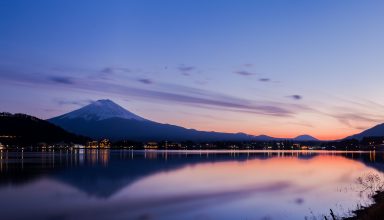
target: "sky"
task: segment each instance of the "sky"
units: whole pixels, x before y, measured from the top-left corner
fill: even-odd
[[[384,122],[384,1],[365,0],[137,0],[0,0],[0,111],[25,113],[46,119],[74,110],[99,99],[109,99],[140,116],[155,121],[208,131],[241,132],[256,135],[264,134],[276,137],[293,137],[303,134],[308,134],[324,140],[342,138]]]

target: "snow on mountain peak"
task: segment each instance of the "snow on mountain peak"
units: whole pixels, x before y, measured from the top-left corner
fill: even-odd
[[[108,99],[100,100],[90,103],[90,104],[79,109],[58,117],[63,118],[72,119],[76,118],[80,118],[88,120],[102,120],[110,118],[116,118],[133,119],[142,121],[147,120],[130,112]]]

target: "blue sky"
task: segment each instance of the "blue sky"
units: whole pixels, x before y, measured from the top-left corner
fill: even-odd
[[[306,133],[325,139],[337,138],[357,132],[384,121],[384,101],[382,85],[384,81],[384,1],[340,0],[327,1],[265,0],[244,1],[206,0],[142,0],[138,1],[56,0],[0,0],[0,111],[23,112],[43,118],[49,118],[77,108],[94,100],[108,98],[142,116],[156,121],[176,124],[191,128],[289,137]]]

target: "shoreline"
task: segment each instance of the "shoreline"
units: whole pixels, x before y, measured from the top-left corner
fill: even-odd
[[[352,212],[355,216],[351,217],[343,218],[343,220],[380,220],[384,219],[384,191],[381,191],[372,196],[374,202],[371,206],[363,207],[359,209]]]

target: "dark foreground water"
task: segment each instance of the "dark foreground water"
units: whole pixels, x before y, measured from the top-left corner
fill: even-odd
[[[361,187],[356,182],[357,178],[368,173],[381,173],[384,169],[384,152],[332,152],[222,151],[158,151],[104,150],[61,150],[40,152],[12,151],[1,150],[0,155],[0,219],[90,219],[94,220],[101,219],[229,219],[323,219],[322,214],[329,214],[330,208],[338,215],[348,215],[359,204],[367,205],[371,202],[367,195],[368,191],[361,192]]]

